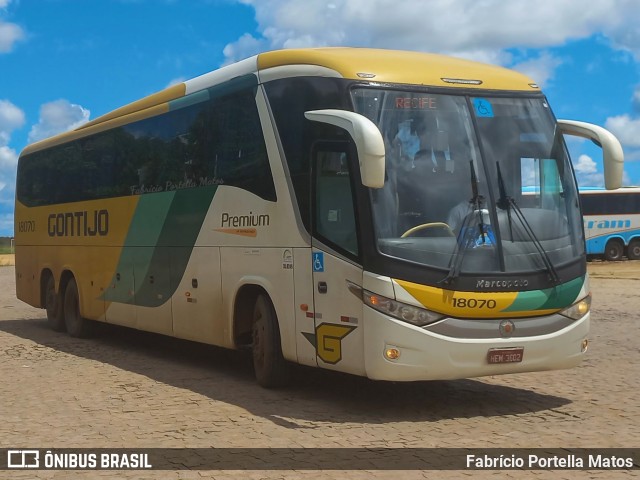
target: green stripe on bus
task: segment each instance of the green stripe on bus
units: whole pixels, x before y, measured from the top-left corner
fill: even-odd
[[[584,283],[585,277],[580,277],[563,284],[548,289],[531,291],[519,292],[517,297],[511,305],[502,311],[515,311],[563,309],[571,305],[577,298]]]
[[[160,306],[170,299],[180,283],[192,251],[218,186],[211,186],[145,195],[141,197],[133,217],[128,235],[125,241],[112,284],[120,287],[106,291],[103,299],[108,301],[150,307]],[[130,293],[135,290],[134,296]]]
[[[134,274],[139,278],[145,278],[153,253],[153,248],[148,248],[156,245],[175,195],[175,192],[163,192],[158,194],[141,195],[139,199],[129,227],[118,263],[111,282],[116,287],[105,292],[104,297],[107,301],[133,304],[134,300]]]
[[[161,305],[173,295],[182,279],[190,257],[217,188],[217,186],[178,190],[171,205],[151,259],[148,270],[154,272],[161,279],[170,279],[156,285],[146,282],[136,289],[135,304],[142,306],[153,307]]]

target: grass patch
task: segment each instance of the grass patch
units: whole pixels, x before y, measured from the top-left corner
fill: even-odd
[[[0,255],[5,254],[12,254],[14,253],[14,249],[9,246],[0,246]]]

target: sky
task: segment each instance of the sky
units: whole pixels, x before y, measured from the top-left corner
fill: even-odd
[[[611,130],[622,143],[625,156],[624,185],[640,185],[640,0],[380,0],[0,0],[0,236],[12,236],[16,170],[19,154],[27,144],[79,126],[118,107],[177,83],[264,51],[283,48],[343,46],[401,49],[446,54],[504,66],[528,74],[542,87],[557,117],[595,123]],[[603,186],[601,152],[588,141],[570,140],[568,144],[580,186]]]

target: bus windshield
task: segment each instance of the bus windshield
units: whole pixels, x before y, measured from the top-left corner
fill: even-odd
[[[463,274],[505,273],[547,271],[557,281],[555,266],[567,264],[584,255],[582,231],[577,190],[566,148],[544,97],[508,98],[504,97],[449,95],[424,92],[359,88],[352,92],[356,110],[377,124],[384,138],[386,150],[386,174],[384,188],[370,190],[377,246],[380,254],[448,271],[448,278]]]

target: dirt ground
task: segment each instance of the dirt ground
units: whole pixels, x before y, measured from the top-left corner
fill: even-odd
[[[0,254],[0,266],[8,266],[15,265],[15,255],[13,254]]]
[[[618,262],[596,261],[592,261],[588,263],[588,269],[589,273],[592,278],[618,279],[627,279],[640,280],[640,261],[626,261]],[[638,300],[636,299],[628,299],[631,300]]]
[[[638,471],[623,470],[439,471],[358,469],[322,470],[335,459],[326,457],[325,449],[426,448],[519,448],[523,449],[582,448],[636,448],[640,434],[640,347],[640,325],[637,321],[640,262],[590,262],[593,300],[589,351],[582,363],[573,369],[435,382],[379,382],[308,367],[295,367],[291,386],[278,390],[265,390],[256,384],[248,355],[106,324],[93,339],[79,339],[48,329],[44,312],[15,299],[15,268],[0,267],[0,447],[26,446],[36,448],[258,448],[306,448],[313,453],[303,470],[188,470],[188,459],[176,470],[146,472],[136,471],[2,471],[1,478],[24,479],[110,478],[257,479],[317,480],[422,479],[572,479],[607,480],[637,477]]]

